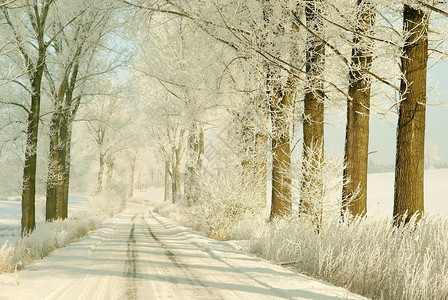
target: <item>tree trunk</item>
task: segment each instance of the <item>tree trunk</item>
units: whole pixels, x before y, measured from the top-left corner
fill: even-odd
[[[199,195],[199,177],[201,172],[202,166],[202,156],[204,149],[204,133],[203,129],[199,127],[196,123],[194,123],[189,133],[188,146],[187,171],[185,181],[184,192],[186,200],[189,205],[193,204],[198,199]]]
[[[166,202],[170,200],[170,193],[169,195],[170,189],[170,177],[171,179],[170,170],[170,165],[168,160],[165,161],[165,165],[164,186],[164,201]]]
[[[130,189],[128,195],[129,198],[132,198],[134,194],[134,190],[135,174],[136,161],[137,157],[137,153],[135,153],[132,160],[131,165],[131,171],[130,184]]]
[[[97,177],[97,184],[96,195],[102,194],[101,193],[103,189],[103,181],[104,167],[105,162],[104,161],[104,157],[103,153],[100,153],[99,160],[99,169]]]
[[[303,133],[302,176],[300,210],[302,214],[310,216],[317,226],[320,222],[323,193],[322,169],[324,158],[324,85],[322,80],[325,62],[325,45],[323,41],[312,34],[308,34],[306,49],[306,68],[308,85],[305,93],[304,104]],[[316,5],[322,5],[322,0],[306,0],[305,12],[307,27],[320,36],[323,37],[322,30],[323,24],[320,16],[320,8]]]
[[[258,182],[263,194],[265,199],[268,196],[266,195],[267,189],[267,164],[268,142],[268,137],[265,133],[257,132],[255,138],[255,152],[256,152],[254,174]]]
[[[172,199],[173,203],[178,203],[181,199],[181,189],[180,180],[181,173],[180,175],[181,154],[181,150],[182,149],[178,148],[174,150],[174,155],[172,171]]]
[[[26,144],[23,176],[22,191],[22,207],[21,230],[22,235],[29,233],[35,228],[35,205],[36,183],[37,157],[38,135],[38,131],[40,116],[41,88],[42,76],[43,78],[45,50],[44,46],[40,45],[39,52],[39,56],[36,70],[33,74],[31,80],[31,85],[33,93],[31,96],[31,109],[28,118],[28,122],[26,132]]]
[[[62,217],[61,212],[61,195],[58,187],[62,184],[64,175],[63,173],[64,167],[60,161],[65,159],[62,156],[61,149],[64,143],[61,128],[63,120],[63,103],[67,85],[66,86],[67,81],[65,77],[59,88],[58,93],[54,97],[54,106],[53,104],[54,112],[51,120],[50,131],[50,150],[48,166],[46,205],[46,220],[49,221]]]
[[[394,205],[393,214],[397,225],[401,223],[403,216],[407,216],[404,221],[409,222],[410,218],[416,214],[417,222],[424,211],[424,146],[425,136],[426,86],[428,51],[428,16],[423,11],[404,5],[403,29],[408,33],[402,55],[401,64],[402,77],[400,88],[401,99],[399,109],[399,116],[397,130],[397,144],[396,159]]]
[[[65,103],[66,105],[63,114],[63,119],[62,130],[66,133],[61,135],[64,137],[63,150],[61,154],[64,158],[64,171],[62,191],[63,214],[64,218],[68,218],[68,208],[70,184],[71,156],[71,148],[73,127],[73,123],[81,102],[81,97],[77,97],[76,99],[73,99],[73,92],[74,92],[78,76],[79,68],[79,61],[76,61],[73,67],[69,84],[65,94]]]
[[[110,155],[106,161],[107,171],[106,181],[108,184],[112,182],[112,181],[114,170],[115,163],[114,160]]]
[[[59,143],[57,131],[55,133],[57,120],[56,113],[53,116],[52,121],[50,127],[50,148],[48,165],[48,169],[46,193],[46,221],[52,221],[56,219],[57,198],[56,191],[57,177],[58,173],[57,169],[59,164],[58,152],[56,149]]]
[[[22,235],[26,235],[35,229],[35,204],[36,182],[37,156],[38,131],[40,108],[40,88],[41,76],[37,79],[37,74],[33,81],[33,89],[35,93],[31,98],[31,113],[29,114],[28,123],[26,131],[26,145],[22,189],[22,207],[21,230]]]
[[[69,195],[70,181],[71,159],[71,140],[72,130],[72,126],[71,123],[68,127],[67,131],[67,135],[65,149],[65,166],[63,182],[62,200],[64,207],[64,217],[67,218],[68,216],[68,205]]]
[[[56,169],[59,170],[59,178],[56,186],[57,204],[57,219],[64,219],[68,217],[68,207],[67,198],[64,197],[65,191],[65,178],[68,177],[66,160],[67,156],[67,140],[68,128],[66,118],[62,117],[61,120],[61,124],[59,129],[60,133],[60,144],[57,150],[59,159],[58,165],[60,166]]]
[[[358,0],[357,4],[358,24],[356,25],[353,43],[351,67],[349,73],[349,86],[347,104],[347,118],[344,160],[346,165],[343,172],[342,213],[346,211],[350,212],[353,216],[360,215],[364,215],[367,211],[367,179],[368,157],[369,131],[370,97],[371,82],[366,72],[370,70],[372,61],[372,50],[373,42],[367,36],[373,36],[373,26],[375,19],[375,13],[374,8],[369,1]]]
[[[272,153],[273,157],[272,168],[272,190],[271,201],[270,220],[278,216],[284,216],[290,214],[292,207],[291,174],[290,125],[288,121],[288,110],[293,103],[292,94],[279,90],[274,90],[273,95],[270,100],[270,105],[272,128]]]

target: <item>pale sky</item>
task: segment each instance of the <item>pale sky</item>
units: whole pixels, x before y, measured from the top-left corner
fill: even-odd
[[[438,91],[438,95],[430,95],[430,102],[434,102],[435,98],[440,102],[445,102],[441,105],[435,106],[428,105],[426,119],[427,123],[426,132],[426,141],[437,145],[438,149],[438,154],[441,162],[448,162],[448,62],[442,62],[435,66],[429,70],[429,84],[428,89],[432,89],[435,85]],[[369,151],[378,151],[374,153],[369,157],[376,163],[383,164],[394,164],[395,160],[396,118],[389,118],[389,120],[380,119],[376,116],[372,116],[370,122],[370,140]],[[327,118],[328,124],[325,129],[326,151],[333,154],[342,153],[344,148],[345,128],[345,116],[334,117],[333,115]]]

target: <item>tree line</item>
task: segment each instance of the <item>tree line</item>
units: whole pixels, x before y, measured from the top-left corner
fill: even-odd
[[[291,214],[294,197],[299,197],[299,213],[310,218],[318,231],[322,216],[322,201],[326,183],[321,172],[325,166],[324,139],[325,110],[345,103],[347,113],[341,215],[366,215],[369,117],[375,109],[371,102],[400,95],[388,108],[398,112],[394,216],[398,225],[406,214],[406,223],[414,216],[420,217],[424,210],[423,183],[427,60],[442,60],[446,55],[446,4],[429,1],[390,2],[357,0],[349,3],[320,0],[282,1],[257,0],[217,3],[210,1],[101,1],[15,0],[1,2],[1,69],[2,148],[8,144],[23,162],[20,192],[22,196],[22,233],[31,232],[35,225],[36,185],[40,179],[38,172],[45,173],[46,217],[48,221],[67,217],[71,167],[73,127],[77,120],[83,121],[99,154],[96,193],[102,193],[104,176],[109,182],[116,164],[114,154],[149,143],[163,162],[167,200],[169,189],[175,202],[184,199],[192,205],[201,191],[198,184],[206,166],[207,135],[219,128],[218,116],[223,110],[232,121],[225,129],[229,138],[221,136],[231,147],[245,178],[259,190],[272,189],[270,219]],[[127,95],[131,110],[112,100],[123,92],[112,72],[126,64],[133,92]],[[47,144],[46,172],[39,169],[38,149],[43,140]],[[121,133],[130,121],[136,121],[142,131]],[[133,53],[133,60],[124,61],[117,57],[124,48]],[[297,166],[301,172],[300,183],[292,176]],[[88,113],[78,118],[83,101]],[[300,153],[301,161],[298,165],[293,156]],[[134,168],[137,154],[131,154]],[[45,137],[40,131],[44,123]]]
[[[420,219],[424,211],[423,184],[424,173],[425,111],[427,100],[427,78],[428,60],[442,60],[446,51],[446,3],[429,1],[388,2],[360,0],[349,2],[332,2],[324,0],[282,1],[262,0],[258,1],[215,3],[204,1],[122,1],[150,17],[153,23],[162,22],[177,28],[163,33],[159,29],[151,30],[163,40],[163,34],[182,41],[171,41],[171,47],[186,49],[190,47],[207,47],[205,43],[213,43],[223,48],[219,54],[207,53],[216,59],[215,68],[220,86],[207,86],[220,96],[228,92],[227,97],[239,97],[237,106],[226,97],[219,103],[241,124],[239,129],[240,143],[241,164],[247,177],[258,177],[272,189],[270,219],[291,214],[294,184],[299,185],[299,213],[310,218],[318,230],[322,215],[322,201],[325,183],[321,173],[325,164],[324,139],[325,109],[345,102],[347,118],[344,157],[342,199],[340,210],[342,216],[364,216],[367,212],[367,171],[369,152],[369,120],[377,105],[371,106],[372,94],[375,100],[398,96],[387,110],[396,110],[398,115],[396,153],[394,206],[393,215],[396,224],[407,223],[412,218]],[[194,178],[201,169],[204,139],[204,125],[210,121],[205,117],[190,116],[175,139],[178,146],[170,149],[169,138],[162,139],[167,183],[179,179],[179,144],[184,140],[187,165],[184,197],[193,199],[190,191],[195,185]],[[189,111],[192,103],[199,100],[190,94],[197,86],[188,85],[182,78],[171,75],[169,81],[161,68],[153,65],[150,74],[140,69],[140,73],[156,79],[165,93],[178,99]],[[301,140],[301,181],[293,183],[292,171],[297,138]],[[179,121],[182,114],[171,110]],[[161,53],[154,61],[165,61]],[[167,59],[185,60],[181,55]],[[202,75],[190,72],[191,77]]]

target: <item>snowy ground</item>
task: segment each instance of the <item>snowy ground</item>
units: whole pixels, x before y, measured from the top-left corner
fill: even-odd
[[[191,230],[177,225],[151,211],[149,207],[139,203],[128,203],[128,208],[122,213],[104,223],[100,229],[88,235],[88,237],[63,249],[56,250],[53,254],[14,274],[0,274],[0,299],[241,299],[365,299],[341,288],[297,274],[263,260],[235,250],[229,243],[219,242],[206,238]]]
[[[252,297],[262,299],[365,299],[341,288],[297,274],[263,260],[235,250],[230,243],[214,241],[186,228],[179,226],[151,211],[155,201],[162,201],[161,189],[150,196],[151,201],[130,202],[124,212],[102,224],[100,228],[79,242],[62,249],[57,250],[49,256],[14,274],[0,274],[0,299],[248,299]],[[369,174],[369,214],[388,216],[392,215],[393,195],[393,173]],[[448,200],[448,170],[431,170],[426,172],[425,203],[427,213],[448,215],[448,206],[445,201]],[[11,236],[11,232],[17,231],[20,224],[20,201],[0,201],[0,235]],[[72,196],[70,214],[82,213],[88,206],[88,198],[82,195]],[[136,193],[140,198],[148,195]]]
[[[21,212],[21,198],[17,196],[18,197],[9,197],[7,201],[0,201],[0,247],[7,241],[12,242],[19,233],[20,232]],[[77,216],[88,212],[89,206],[89,201],[90,197],[79,194],[71,194],[69,198],[70,203],[68,212],[70,216]],[[44,212],[45,208],[44,203],[45,199],[41,196],[36,203],[36,217],[37,221],[42,221],[44,218]]]
[[[394,173],[388,173],[368,174],[368,215],[392,216],[393,208],[394,186]],[[448,217],[448,169],[434,169],[432,170],[425,170],[425,186],[424,190],[425,196],[425,212],[429,214],[440,214]]]

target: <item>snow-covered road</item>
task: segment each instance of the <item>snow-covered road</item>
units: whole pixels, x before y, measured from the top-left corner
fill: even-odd
[[[0,299],[185,299],[365,299],[341,288],[297,274],[258,258],[247,255],[234,249],[230,244],[208,239],[189,229],[178,226],[170,221],[150,211],[148,207],[131,202],[124,212],[104,223],[100,228],[81,241],[62,249],[56,250],[53,254],[14,274],[0,274]]]

